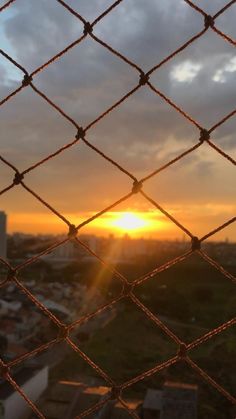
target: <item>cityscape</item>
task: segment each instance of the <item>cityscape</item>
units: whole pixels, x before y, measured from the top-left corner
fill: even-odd
[[[236,419],[235,329],[236,325],[236,272],[235,161],[236,71],[235,40],[236,0],[79,0],[0,0],[0,125],[1,129],[0,180],[0,419]]]
[[[159,266],[189,250],[190,244],[184,237],[180,240],[162,240],[134,238],[126,234],[122,237],[100,237],[93,235],[79,235],[79,245],[73,239],[43,255],[34,264],[24,271],[22,279],[25,287],[53,314],[62,321],[70,324],[86,314],[91,313],[111,299],[119,292],[119,288],[110,274],[100,267],[96,255],[114,268],[118,268],[133,279],[147,272],[151,268]],[[64,364],[69,362],[68,348],[64,344],[37,356],[36,359],[28,360],[25,365],[16,367],[14,376],[16,380],[45,413],[46,417],[61,418],[73,418],[76,412],[83,411],[106,396],[109,390],[100,379],[94,377],[81,366],[81,373],[73,371],[68,367],[69,374],[63,376]],[[57,337],[57,331],[48,317],[43,315],[25,295],[19,292],[15,284],[6,282],[1,288],[0,301],[0,345],[2,358],[6,361],[13,360],[39,345],[44,344]],[[148,387],[143,395],[140,391],[126,399],[128,406],[138,412],[140,418],[146,419],[157,418],[173,418],[174,412],[181,411],[181,418],[192,419],[197,418],[198,404],[198,386],[195,382],[179,381],[174,374],[163,379],[158,386]],[[38,235],[19,233],[7,234],[7,215],[0,211],[0,242],[1,258],[10,262],[12,266],[17,266],[47,249],[57,241],[66,237],[50,235]],[[183,295],[181,304],[185,313],[178,307],[168,306],[169,292],[176,293],[175,286],[167,285],[173,278],[161,279],[159,289],[163,296],[156,302],[150,298],[150,303],[154,309],[159,306],[158,316],[171,327],[187,329],[191,327],[204,331],[205,322],[197,315],[192,315]],[[85,345],[92,341],[98,330],[106,331],[119,317],[121,311],[114,307],[72,331],[75,342]],[[8,383],[2,380],[0,384],[0,397],[3,419],[19,419],[28,417],[30,409]],[[236,244],[226,240],[222,242],[209,241],[204,244],[204,249],[207,254],[231,271],[235,269],[236,253]],[[119,402],[109,402],[96,416],[92,415],[88,418],[128,418],[127,412]],[[208,280],[195,287],[194,294],[198,304],[213,298],[213,287],[209,284],[211,277],[207,271]],[[176,277],[186,271],[190,276],[200,263],[193,258],[182,271],[175,270],[172,274]],[[146,294],[152,290],[147,288],[139,294],[147,303],[149,298]],[[1,263],[1,283],[6,279],[6,270]],[[214,309],[209,319],[209,327],[212,323]],[[64,408],[60,408],[62,399]],[[203,264],[201,272],[205,272]]]

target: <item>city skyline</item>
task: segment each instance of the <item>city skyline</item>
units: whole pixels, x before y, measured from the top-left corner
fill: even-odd
[[[157,211],[113,211],[105,214],[90,222],[79,230],[79,234],[93,234],[97,236],[108,236],[111,234],[120,237],[127,234],[132,238],[138,238],[168,240],[179,240],[186,236],[187,241],[189,237],[170,220]],[[19,233],[31,234],[35,235],[40,234],[45,235],[50,234],[54,235],[67,234],[68,230],[64,223],[55,216],[43,213],[29,214],[10,214],[8,216],[8,234]],[[206,230],[204,221],[200,217],[196,228],[194,217],[186,211],[185,225],[192,233],[200,238],[204,236],[210,229],[213,230],[218,226],[217,221],[217,215],[213,210],[211,222]],[[209,239],[213,241],[223,241],[227,239],[232,242],[236,242],[236,228],[234,225],[217,233]],[[97,213],[87,212],[80,215],[64,214],[73,224],[78,225],[94,216]],[[180,211],[176,211],[177,215]]]

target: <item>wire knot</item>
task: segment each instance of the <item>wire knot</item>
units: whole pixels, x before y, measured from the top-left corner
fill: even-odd
[[[7,275],[7,277],[6,281],[10,281],[13,280],[16,274],[16,270],[12,268],[9,268]]]
[[[66,340],[64,339],[68,338],[69,334],[69,327],[64,325],[62,325],[59,330],[58,335],[58,339],[62,340]]]
[[[31,75],[27,74],[25,74],[23,79],[22,82],[22,86],[24,86],[24,87],[29,85],[32,81],[33,79]]]
[[[81,127],[79,127],[77,131],[76,138],[78,140],[85,137],[85,130]]]
[[[121,388],[118,386],[114,386],[111,388],[110,397],[113,400],[118,399],[121,395]]]
[[[16,172],[13,180],[14,185],[19,185],[22,181],[24,177],[24,175],[22,173],[18,172]]]
[[[143,185],[141,181],[136,180],[133,182],[132,193],[135,194],[141,191]]]
[[[127,297],[132,293],[134,286],[133,284],[127,281],[127,283],[126,281],[123,285],[122,294],[124,297]]]
[[[204,17],[204,21],[205,29],[208,29],[210,26],[211,28],[214,27],[214,18],[210,15],[205,15]]]
[[[201,143],[205,141],[208,141],[210,138],[210,133],[207,131],[209,130],[203,129],[200,132],[200,136],[199,140]]]
[[[139,85],[142,86],[146,84],[149,80],[149,75],[144,73],[145,72],[141,72],[140,74],[139,81]]]
[[[73,239],[76,238],[78,231],[75,225],[74,224],[70,224],[69,228],[68,237],[69,239]]]
[[[187,350],[188,352],[187,346],[183,343],[182,342],[179,346],[178,353],[179,354],[177,354],[179,358],[184,359],[187,357]]]
[[[89,22],[85,22],[84,26],[84,30],[83,32],[86,37],[87,35],[92,33],[93,31],[93,27],[91,23]]]
[[[196,251],[201,249],[201,241],[197,238],[199,237],[194,236],[192,239],[192,251]]]

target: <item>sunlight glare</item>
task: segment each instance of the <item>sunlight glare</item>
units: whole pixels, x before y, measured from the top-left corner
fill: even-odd
[[[118,218],[113,221],[113,226],[125,231],[128,231],[141,229],[147,227],[148,223],[148,220],[145,220],[138,215],[134,213],[129,212],[125,212],[120,214]]]

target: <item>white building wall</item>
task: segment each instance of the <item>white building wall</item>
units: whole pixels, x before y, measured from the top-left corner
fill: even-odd
[[[3,419],[23,419],[27,418],[31,410],[30,406],[26,403],[24,399],[15,391],[10,397],[2,402],[4,412]],[[24,391],[31,401],[35,402],[46,389],[48,385],[48,366],[45,367],[35,373],[25,384],[21,386],[22,390]],[[1,419],[1,413],[0,416]]]

